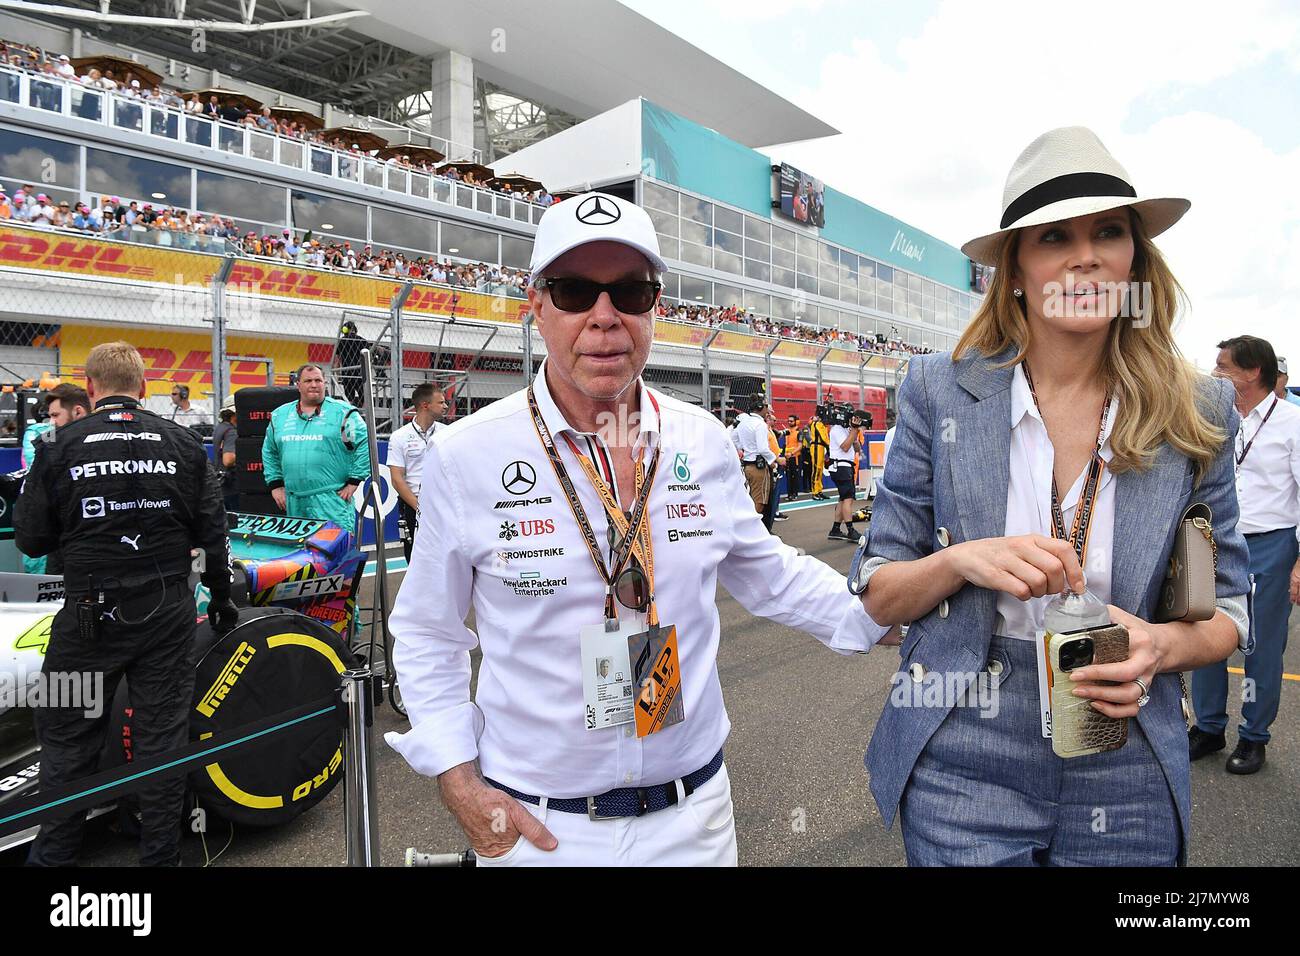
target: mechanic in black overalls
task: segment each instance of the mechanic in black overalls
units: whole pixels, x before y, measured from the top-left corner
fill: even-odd
[[[218,632],[232,628],[239,615],[230,597],[231,575],[225,515],[219,483],[196,433],[144,409],[145,369],[138,351],[123,341],[94,346],[85,363],[93,414],[64,426],[37,457],[15,506],[15,539],[23,552],[37,556],[62,548],[66,600],[54,619],[42,673],[78,675],[72,683],[84,688],[83,674],[102,675],[102,690],[93,702],[64,700],[35,710],[35,725],[41,749],[41,789],[47,790],[85,778],[98,770],[110,707],[118,683],[125,675],[130,691],[135,760],[151,758],[186,745],[194,676],[189,654],[195,637],[196,611],[188,576],[196,564],[213,597],[208,614]],[[141,865],[178,865],[185,779],[182,775],[139,790],[142,819]],[[44,823],[28,857],[33,865],[73,865],[80,850],[86,812]],[[199,548],[201,559],[191,558],[191,548]]]

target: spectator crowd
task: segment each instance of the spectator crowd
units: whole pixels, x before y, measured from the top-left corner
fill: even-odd
[[[923,354],[933,353],[934,349],[912,345],[902,341],[896,328],[891,329],[890,334],[860,335],[842,330],[816,327],[795,321],[765,318],[734,305],[722,307],[698,306],[661,301],[656,310],[657,317],[673,321],[701,325],[865,352],[884,354],[898,353]]]
[[[79,76],[67,54],[53,54],[0,39],[0,62],[44,79],[63,81],[141,101],[146,104],[253,128],[259,131],[326,147],[361,158],[372,158],[374,151],[366,151],[335,133],[314,129],[305,122],[276,115],[274,107],[263,105],[253,110],[239,100],[210,94],[205,101],[198,92],[186,92],[144,82],[128,69],[118,76],[113,70],[91,68]],[[471,169],[462,172],[456,165],[442,164],[397,153],[384,161],[389,164],[450,181],[492,191],[546,207],[557,201],[544,187],[529,191],[508,183],[482,179]]]

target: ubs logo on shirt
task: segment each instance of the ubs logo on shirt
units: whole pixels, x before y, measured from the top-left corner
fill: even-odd
[[[536,537],[555,533],[554,519],[530,519],[517,522],[509,521],[502,522],[498,537],[507,541],[512,540],[516,537]]]

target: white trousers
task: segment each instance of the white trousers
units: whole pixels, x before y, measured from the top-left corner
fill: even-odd
[[[586,815],[547,810],[545,797],[540,805],[520,803],[549,829],[559,843],[554,851],[541,851],[521,836],[506,854],[492,858],[478,857],[477,868],[528,866],[733,867],[737,865],[737,849],[729,777],[725,765],[699,789],[678,804],[643,816],[592,821]]]

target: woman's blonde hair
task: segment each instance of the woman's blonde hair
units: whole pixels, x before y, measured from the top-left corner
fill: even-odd
[[[1120,316],[1112,321],[1101,369],[1108,389],[1119,396],[1118,416],[1110,435],[1113,458],[1109,466],[1115,473],[1150,468],[1159,445],[1165,442],[1194,462],[1198,483],[1220,450],[1227,433],[1210,419],[1201,375],[1182,357],[1172,333],[1176,313],[1186,296],[1157,247],[1146,234],[1139,216],[1130,208],[1129,214],[1134,240],[1133,279],[1143,291],[1144,312],[1141,319]],[[1007,234],[998,248],[997,265],[985,299],[952,351],[954,362],[972,349],[991,357],[1013,346],[1017,353],[1001,367],[1014,366],[1025,358],[1031,333],[1024,303],[1012,293],[1020,229]]]

